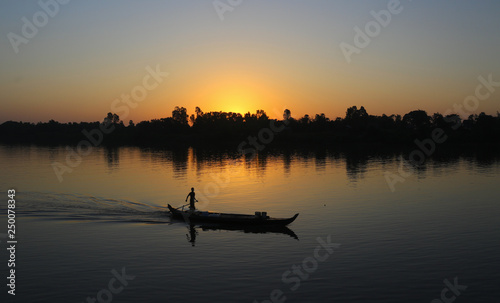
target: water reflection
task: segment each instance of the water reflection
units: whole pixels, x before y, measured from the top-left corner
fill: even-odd
[[[263,154],[258,154],[256,158],[257,164],[257,173],[258,177],[262,179],[265,177],[268,164],[268,153],[261,153]]]
[[[314,158],[315,156],[315,165],[316,171],[321,172],[325,171],[326,167],[327,151],[325,150],[319,150],[315,153]]]
[[[181,175],[185,172],[188,167],[189,154],[191,157],[193,153],[192,149],[176,149],[171,152],[172,157],[172,161],[174,173],[176,175]]]
[[[364,176],[367,170],[368,156],[364,155],[359,155],[355,153],[345,154],[346,174],[350,181],[356,181]]]
[[[212,231],[233,231],[246,233],[261,234],[266,234],[270,233],[287,235],[297,240],[299,240],[298,236],[289,228],[285,226],[243,226],[231,224],[232,225],[216,224],[199,224],[199,225],[190,223],[187,227],[188,231],[186,235],[187,241],[194,247],[196,243],[196,238],[199,237],[199,231],[207,232]],[[183,223],[184,221],[173,219],[173,221],[177,221],[179,223]]]
[[[298,163],[307,170],[313,167],[317,173],[325,172],[329,165],[345,169],[348,182],[355,183],[364,178],[373,162],[383,166],[397,164],[417,178],[421,179],[426,177],[429,169],[434,173],[451,166],[455,166],[462,161],[468,162],[470,167],[474,166],[484,172],[493,171],[495,164],[500,161],[500,156],[493,153],[469,153],[457,151],[447,151],[438,152],[426,159],[422,165],[410,167],[411,163],[409,159],[412,151],[398,152],[400,151],[378,153],[362,150],[343,151],[324,149],[311,150],[305,149],[266,150],[254,155],[247,154],[243,156],[233,151],[212,149],[208,150],[191,148],[179,149],[142,148],[139,153],[142,159],[152,162],[157,168],[172,170],[174,179],[185,179],[190,172],[198,175],[203,172],[213,169],[230,168],[237,163],[243,163],[243,168],[261,180],[266,179],[267,174],[276,174],[281,172],[275,168],[282,167],[281,173],[285,176],[290,176],[295,163]],[[108,169],[113,170],[120,166],[120,148],[105,148],[104,152]]]
[[[290,171],[292,160],[292,154],[290,151],[286,150],[287,151],[284,151],[282,155],[284,172],[286,176],[288,176],[290,175]]]
[[[154,164],[155,168],[164,169],[171,167],[173,171],[174,178],[184,178],[189,165],[189,159],[193,157],[193,153],[192,149],[179,149],[145,148],[140,148],[140,157],[146,161],[150,161]]]
[[[188,228],[189,232],[189,234],[186,234],[186,236],[188,240],[188,242],[190,242],[193,247],[195,246],[196,238],[196,237],[198,234],[198,233],[195,228],[194,224],[190,224]]]
[[[110,171],[114,170],[119,168],[119,152],[120,152],[118,147],[106,147],[104,150],[107,166]]]

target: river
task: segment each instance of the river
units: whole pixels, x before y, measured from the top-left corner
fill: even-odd
[[[498,156],[465,155],[428,160],[420,168],[411,170],[401,162],[401,154],[344,153],[325,150],[269,152],[247,160],[232,152],[188,149],[172,150],[133,147],[94,148],[89,155],[76,159],[66,147],[0,146],[0,162],[2,168],[0,210],[1,237],[0,270],[2,277],[9,275],[7,243],[7,190],[14,189],[16,193],[16,242],[15,262],[16,302],[93,302],[162,302],[429,302],[442,297],[455,298],[457,302],[492,302],[497,300],[497,285],[500,280],[500,198],[500,161]],[[195,188],[199,209],[238,213],[265,211],[272,217],[289,217],[300,213],[287,232],[251,232],[240,229],[207,229],[171,219],[166,213],[166,205],[182,206],[191,187]],[[6,284],[2,282],[0,298],[13,299]]]

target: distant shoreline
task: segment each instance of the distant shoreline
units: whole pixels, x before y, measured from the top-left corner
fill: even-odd
[[[344,119],[330,120],[322,114],[312,118],[307,115],[299,119],[291,118],[290,111],[285,110],[283,120],[269,119],[264,111],[260,110],[255,114],[244,114],[217,112],[204,113],[197,108],[196,116],[187,117],[185,108],[175,107],[172,117],[139,122],[135,125],[131,120],[126,127],[116,114],[108,113],[103,122],[60,123],[52,120],[46,123],[33,123],[9,121],[0,125],[0,143],[7,144],[66,145],[111,146],[128,146],[182,148],[190,147],[201,148],[221,148],[235,151],[246,155],[269,149],[312,149],[325,148],[337,150],[359,150],[367,149],[376,151],[420,149],[420,153],[429,156],[435,152],[459,150],[472,150],[494,152],[500,152],[500,114],[493,116],[484,114],[472,115],[465,121],[455,114],[444,116],[437,114],[430,116],[423,110],[413,111],[403,116],[369,116],[364,109],[353,106],[348,109]]]
[[[94,146],[111,147],[133,146],[177,149],[175,148],[220,149],[231,150],[244,153],[244,150],[254,149],[259,152],[271,149],[288,149],[293,150],[298,149],[313,150],[325,148],[331,150],[347,151],[369,150],[375,152],[403,151],[417,148],[416,139],[420,142],[430,142],[432,135],[432,131],[419,133],[409,131],[397,133],[383,133],[375,131],[347,131],[343,130],[315,132],[286,130],[282,133],[275,134],[271,142],[264,144],[258,140],[258,133],[244,133],[233,135],[224,134],[158,133],[151,133],[145,134],[121,130],[114,133],[104,135],[102,141]],[[0,124],[0,144],[51,146],[76,146],[83,141],[92,141],[81,132],[86,129],[75,128],[63,129],[55,131],[36,131],[30,132],[10,127],[7,133]],[[436,152],[445,151],[459,152],[460,150],[475,151],[500,152],[500,138],[499,134],[478,133],[471,130],[464,130],[451,133],[446,141],[436,145]],[[255,138],[257,142],[253,144],[249,142],[249,138]]]

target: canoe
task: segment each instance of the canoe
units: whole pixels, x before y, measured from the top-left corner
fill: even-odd
[[[295,214],[293,217],[287,218],[272,218],[265,215],[255,215],[233,214],[213,212],[203,211],[195,211],[193,212],[181,210],[174,208],[169,204],[168,205],[171,215],[175,218],[183,219],[190,222],[214,223],[221,224],[232,224],[254,226],[285,226],[293,222],[297,218],[299,214]]]

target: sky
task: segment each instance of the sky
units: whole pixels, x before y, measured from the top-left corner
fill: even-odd
[[[328,118],[344,117],[349,106],[364,106],[369,114],[378,115],[404,114],[417,109],[427,110],[428,114],[456,112],[456,106],[469,102],[462,114],[496,114],[500,109],[500,85],[479,89],[480,97],[474,102],[469,97],[477,97],[477,87],[482,84],[478,77],[500,83],[500,2],[493,0],[476,1],[346,0],[194,0],[190,1],[66,0],[13,1],[0,1],[0,123],[7,121],[44,122],[52,119],[62,122],[101,121],[108,112],[117,112],[125,123],[169,117],[176,105],[186,107],[190,115],[198,105],[204,112],[213,111],[254,112],[261,108],[274,118],[279,118],[285,108],[290,109],[293,118],[324,113]]]

